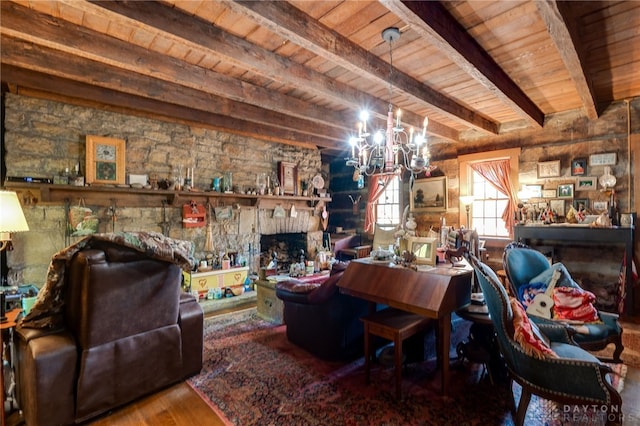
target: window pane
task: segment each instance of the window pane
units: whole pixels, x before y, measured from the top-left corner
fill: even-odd
[[[505,226],[505,222],[501,217],[508,203],[508,199],[506,195],[495,188],[479,174],[472,170],[473,182],[473,194],[475,198],[473,205],[471,221],[471,227],[475,228],[480,236],[497,237],[508,237],[508,232]]]
[[[395,176],[387,186],[384,193],[379,199],[377,205],[377,223],[384,225],[396,225],[400,223],[400,213],[401,205],[400,207],[399,179]]]

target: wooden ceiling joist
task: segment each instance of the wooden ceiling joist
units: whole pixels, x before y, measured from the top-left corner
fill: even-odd
[[[286,2],[224,1],[235,12],[247,16],[259,24],[326,59],[356,74],[365,74],[383,84],[388,84],[389,66],[386,62],[353,43],[346,38],[305,14]],[[458,120],[462,120],[474,127],[485,132],[498,134],[498,124],[465,107],[398,70],[394,68],[394,87],[421,102],[429,105]]]
[[[536,127],[541,128],[544,122],[544,114],[513,81],[495,61],[478,43],[451,15],[438,1],[426,1],[422,2],[398,0],[380,0],[384,5],[408,24],[425,39],[447,55],[453,63],[479,82],[498,99],[509,106]]]
[[[549,34],[559,53],[564,63],[565,67],[568,71],[580,97],[586,114],[590,119],[594,120],[598,118],[597,103],[593,87],[586,77],[581,56],[584,50],[576,43],[580,43],[574,17],[564,16],[557,2],[553,0],[535,1],[538,12],[545,23]],[[564,13],[569,13],[564,7]]]
[[[149,2],[121,2],[99,1],[94,3],[120,15],[145,24],[193,43],[228,62],[252,71],[276,82],[298,85],[342,104],[356,111],[366,105],[374,111],[387,111],[388,101],[377,98],[338,81],[268,50],[252,44],[243,39],[223,31],[210,23],[195,19],[175,9]],[[429,133],[435,136],[454,141],[459,141],[459,135],[457,131],[440,123],[432,122],[429,127]],[[421,123],[424,118],[408,111],[404,118],[409,122]],[[193,25],[186,26],[182,24],[187,19],[191,20]],[[387,117],[379,116],[382,120]]]

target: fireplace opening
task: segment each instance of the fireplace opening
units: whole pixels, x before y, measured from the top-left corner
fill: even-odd
[[[260,265],[266,268],[275,257],[277,264],[277,274],[288,274],[291,264],[300,262],[301,253],[307,261],[309,254],[307,235],[306,233],[282,233],[270,235],[262,235],[260,239],[261,254],[260,255]]]

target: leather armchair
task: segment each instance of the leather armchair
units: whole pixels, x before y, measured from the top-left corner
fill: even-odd
[[[29,328],[19,325],[15,332],[17,399],[27,425],[62,425],[82,422],[198,373],[202,367],[203,333],[203,311],[193,296],[181,293],[181,269],[175,264],[151,258],[136,250],[110,243],[106,243],[77,251],[66,267],[66,281],[61,328]]]
[[[511,378],[523,387],[515,421],[515,425],[523,425],[529,402],[532,394],[563,404],[595,405],[607,415],[607,424],[621,424],[621,396],[610,384],[612,369],[578,346],[571,339],[569,329],[561,325],[543,324],[539,326],[541,334],[550,340],[549,346],[558,357],[537,357],[530,355],[514,337],[514,314],[506,292],[493,270],[473,257],[474,269],[483,292],[494,327],[499,346]]]
[[[540,252],[521,243],[510,243],[505,249],[503,256],[503,265],[513,295],[520,299],[521,288],[528,285],[531,279],[540,274],[551,266],[546,257]],[[588,333],[577,333],[573,336],[576,343],[586,350],[595,351],[601,350],[611,343],[615,345],[612,362],[622,362],[620,357],[623,351],[622,336],[623,329],[619,323],[617,314],[599,311],[598,316],[601,321],[600,323],[588,323],[583,325],[588,329]],[[537,323],[552,323],[553,321],[531,315],[531,319]],[[567,285],[579,287],[575,282],[571,281]]]
[[[323,283],[314,285],[298,283],[294,280],[282,282],[276,285],[276,296],[283,301],[284,308],[283,313],[287,336],[289,341],[326,360],[353,359],[363,354],[364,346],[363,334],[364,330],[360,317],[367,315],[369,302],[339,293],[337,283],[341,278],[347,263],[339,262],[333,265],[330,277]]]

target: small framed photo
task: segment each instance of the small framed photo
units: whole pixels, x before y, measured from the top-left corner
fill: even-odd
[[[91,135],[86,135],[86,183],[91,184],[99,184],[124,185],[126,180],[125,167],[125,140],[121,139],[103,137]]]
[[[416,260],[416,264],[435,265],[436,251],[436,238],[424,237],[410,237],[408,240],[408,250],[415,255]]]
[[[553,199],[555,200],[550,200],[550,205],[551,210],[555,212],[558,216],[565,216],[565,200],[563,199]]]
[[[542,198],[555,198],[557,195],[557,190],[553,189],[548,189],[550,190],[543,190],[542,193]]]
[[[279,164],[279,175],[278,177],[284,194],[291,195],[297,195],[298,189],[298,176],[297,165],[294,163],[281,161]]]
[[[589,203],[588,204],[589,200],[587,199],[574,199],[573,202],[573,206],[575,210],[579,211],[584,209],[588,209]]]
[[[617,162],[617,154],[614,152],[610,153],[606,153],[594,154],[590,155],[589,160],[589,166],[598,166],[615,165]]]
[[[593,201],[593,210],[594,210],[599,213],[606,211],[608,208],[608,201]]]
[[[597,182],[598,178],[594,176],[595,177],[583,177],[577,178],[576,185],[576,191],[589,191],[596,190],[597,188]]]
[[[560,198],[573,198],[574,192],[574,184],[559,184],[557,190],[557,197]]]
[[[560,164],[560,160],[556,160],[552,161],[542,162],[537,163],[537,177],[540,178],[556,177],[560,176],[561,169]]]
[[[448,207],[447,184],[447,178],[445,176],[431,178],[419,179],[414,182],[410,198],[410,211],[437,212],[446,211]]]
[[[574,176],[583,176],[587,174],[587,162],[586,158],[580,158],[578,159],[574,159],[571,164],[571,175]]]

